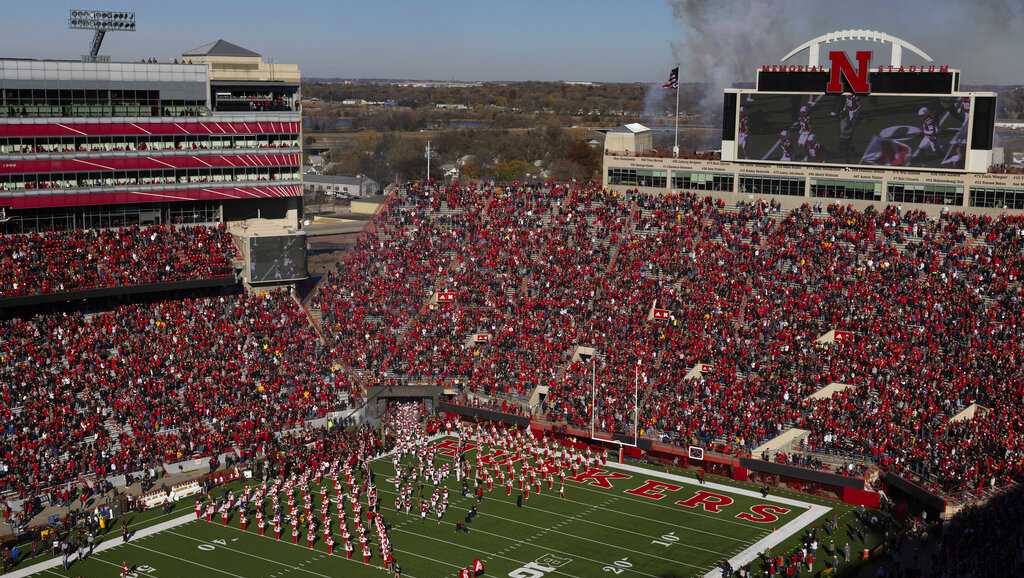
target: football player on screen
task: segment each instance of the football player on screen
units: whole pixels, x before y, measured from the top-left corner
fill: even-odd
[[[940,150],[939,136],[939,128],[937,120],[934,113],[926,106],[918,110],[918,115],[922,137],[912,157],[915,161],[920,158],[934,157],[938,155]]]

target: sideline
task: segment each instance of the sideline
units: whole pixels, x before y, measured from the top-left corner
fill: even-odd
[[[170,529],[183,525],[195,519],[194,511],[178,517],[137,531],[133,533],[127,544],[131,545],[136,540]],[[4,578],[22,578],[54,568],[62,567],[62,557],[58,556],[42,562],[4,574]],[[120,541],[115,538],[105,540],[97,546],[87,560],[102,552],[126,544]]]

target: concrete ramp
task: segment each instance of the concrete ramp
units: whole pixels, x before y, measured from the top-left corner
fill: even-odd
[[[989,410],[989,409],[976,403],[972,403],[961,411],[959,412],[950,419],[950,423],[954,423],[962,421],[967,421],[985,415]]]
[[[528,400],[528,407],[532,410],[537,407],[540,403],[540,395],[545,395],[546,396],[549,390],[548,386],[538,385],[533,390]]]
[[[808,436],[810,432],[807,430],[796,428],[790,428],[751,451],[753,456],[759,456],[766,451],[771,455],[780,450],[786,449]]]
[[[698,363],[690,369],[684,377],[684,380],[689,380],[702,379],[707,374],[714,373],[714,365],[710,364]]]
[[[583,346],[576,346],[571,359],[573,363],[581,361],[588,361],[595,355],[595,350],[593,347]]]
[[[815,341],[816,344],[823,345],[833,344],[837,342],[841,342],[852,341],[854,337],[854,333],[848,331],[836,329],[832,329],[818,337]]]
[[[856,389],[856,386],[835,382],[834,382],[816,391],[804,399],[808,401],[814,401],[828,399],[837,393],[849,389]]]

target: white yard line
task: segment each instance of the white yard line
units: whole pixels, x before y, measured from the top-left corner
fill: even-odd
[[[574,538],[596,543],[606,547],[621,550],[627,554],[645,556],[665,562],[687,566],[694,568],[702,568],[704,567],[639,551],[634,548],[611,544],[578,536],[539,526],[531,526],[546,532],[562,534]],[[547,550],[568,556],[573,556],[602,565],[608,564],[608,562],[603,562],[556,550],[544,545],[536,544],[527,540],[521,540],[504,535],[486,531],[475,527],[472,532],[485,534],[506,540]],[[485,514],[489,517],[514,522],[513,520],[492,514]],[[403,513],[388,507],[381,508],[401,514]],[[443,524],[454,526],[454,522],[442,521]],[[644,573],[634,570],[633,571],[642,574]],[[466,508],[456,508],[464,510]]]
[[[167,530],[181,526],[195,520],[194,511],[170,520],[144,528],[134,532],[129,542]],[[62,557],[58,556],[2,575],[6,578],[25,578],[34,574],[48,571],[53,568],[62,567]],[[90,558],[97,554],[124,544],[119,542],[113,537],[109,537],[96,546]],[[392,450],[370,461],[375,461],[388,456],[394,451]],[[430,438],[432,441],[446,436],[441,433]],[[160,516],[152,519],[159,519],[167,516]],[[100,562],[108,562],[97,558]]]
[[[549,527],[539,526],[518,520],[497,515],[491,512],[487,512],[485,517],[494,518],[580,540],[591,542],[607,547],[625,550],[630,553],[654,557],[674,564],[691,565],[687,563],[641,552],[633,548],[629,548],[565,532]],[[649,540],[651,535],[645,534],[592,521],[577,515],[569,515],[530,506],[524,504],[523,508],[547,513],[558,517],[560,521],[567,521],[587,523],[608,528],[620,532],[630,533]],[[697,550],[717,555],[724,556],[727,552],[706,549],[701,547],[680,542],[675,543],[687,549]],[[492,496],[490,501],[514,507],[512,503]],[[664,525],[670,529],[677,529],[685,526],[654,521],[660,525]],[[608,510],[600,505],[589,505],[590,510]],[[381,488],[378,492],[394,495],[394,492]],[[469,509],[453,505],[452,509],[467,511]],[[382,506],[382,508],[401,513],[389,507]],[[744,543],[748,542],[745,540],[735,540]],[[615,499],[613,495],[607,497]]]
[[[236,578],[247,578],[244,576],[237,574],[218,568],[207,565],[158,550],[149,548],[129,541],[126,545],[151,552],[158,555],[178,560],[182,562],[200,567]]]
[[[282,562],[226,546],[217,544],[215,548],[225,550],[268,562],[291,569],[296,571],[303,572],[324,578],[332,578],[331,576],[303,568],[303,567]],[[199,539],[172,531],[168,531],[169,534],[188,540],[204,544],[212,544],[211,541]],[[334,558],[337,556],[327,556],[323,551],[306,549],[311,553],[323,554],[328,558]],[[318,560],[314,558],[309,560],[310,562]],[[242,531],[247,534],[251,534],[250,532]],[[347,560],[344,556],[339,558]]]
[[[498,558],[504,559],[519,564],[528,564],[530,561],[524,561],[508,557],[497,553],[485,551],[474,547],[453,542],[439,538],[413,532],[405,528],[400,528],[394,527],[393,531],[398,532],[402,532],[430,540],[436,541],[450,545],[460,549],[468,550],[475,553],[484,554]],[[600,564],[606,564],[588,558],[584,558],[576,554],[570,554],[541,546],[537,546],[547,550],[560,553],[575,560],[578,559],[591,561]],[[553,574],[558,574],[572,578],[579,578],[579,577],[556,570],[551,572]],[[658,578],[655,576],[647,574],[631,569],[626,569],[626,571],[635,573],[652,578]],[[507,537],[501,536],[511,541],[517,541]],[[478,529],[473,531],[484,533]],[[446,524],[452,524],[449,522],[442,522]],[[448,564],[454,567],[456,565]]]
[[[194,513],[191,512],[173,519],[134,532],[129,542],[167,530],[180,526],[194,519]],[[4,575],[4,578],[24,578],[28,576],[62,566],[62,557],[56,557],[12,572]],[[112,537],[103,541],[94,549],[92,557],[102,552],[124,544]]]
[[[608,490],[601,490],[590,488],[587,484],[576,482],[573,488],[603,496],[613,496],[622,501],[642,504],[678,514],[684,511],[687,515],[705,518],[716,521],[734,524],[765,534],[769,532],[763,525],[739,522],[725,517],[701,513],[690,509],[684,510],[680,508],[661,505],[649,500],[643,500],[629,497],[621,492],[616,494]],[[747,539],[738,539],[734,536],[712,532],[693,527],[683,526],[677,523],[648,517],[608,508],[603,510],[619,515],[657,522],[675,527],[682,527],[695,532],[714,536],[720,538],[746,543]],[[750,495],[760,498],[760,494],[746,490],[715,484],[714,487],[733,494]],[[641,469],[642,473],[655,477],[672,476],[671,474],[664,474],[660,472]],[[563,498],[565,501],[589,507],[592,503]],[[791,505],[793,501],[799,504],[804,503],[780,498],[770,500]],[[681,481],[687,479],[677,476],[668,479],[680,478]],[[452,461],[445,457],[441,460]],[[800,506],[805,508],[810,504]]]
[[[787,540],[817,519],[829,512],[832,508],[786,497],[771,495],[764,499],[759,492],[712,482],[701,483],[692,478],[626,464],[619,464],[608,462],[604,467],[672,481],[687,485],[711,489],[805,509],[805,511],[779,528],[769,533],[729,559],[730,563],[736,568],[755,560],[758,554]],[[763,531],[767,531],[757,525],[744,523],[697,512],[690,511],[686,513]],[[673,508],[619,495],[622,500],[641,503],[672,511],[678,511]],[[596,494],[611,495],[609,491],[590,488],[583,484],[577,483],[576,488]],[[651,520],[646,517],[605,508],[607,511],[621,515]],[[705,573],[703,578],[718,578],[721,572],[716,568]],[[716,534],[716,536],[742,542],[747,541]],[[579,504],[590,505],[583,502],[575,502]],[[704,533],[708,532],[695,529],[693,530]]]
[[[243,533],[249,536],[266,539],[276,543],[303,549],[309,551],[308,547],[293,543],[287,540],[278,540],[269,536],[259,536],[258,534],[251,532],[229,525],[230,526],[221,526],[235,531]],[[420,555],[404,550],[400,550],[396,548],[394,552],[398,552],[422,558],[440,564],[446,564],[458,568],[456,565],[441,561],[428,557]],[[349,561],[355,563],[362,564],[361,560],[354,558],[350,560],[345,556],[337,555],[332,557],[342,560]],[[367,565],[381,570],[385,570],[383,567],[375,564],[369,564]],[[408,574],[403,571],[404,576]]]

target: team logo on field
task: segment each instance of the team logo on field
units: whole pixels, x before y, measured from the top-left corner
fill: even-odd
[[[567,565],[573,560],[551,554],[547,554],[507,574],[511,578],[541,578],[547,574],[554,571],[558,568]]]

